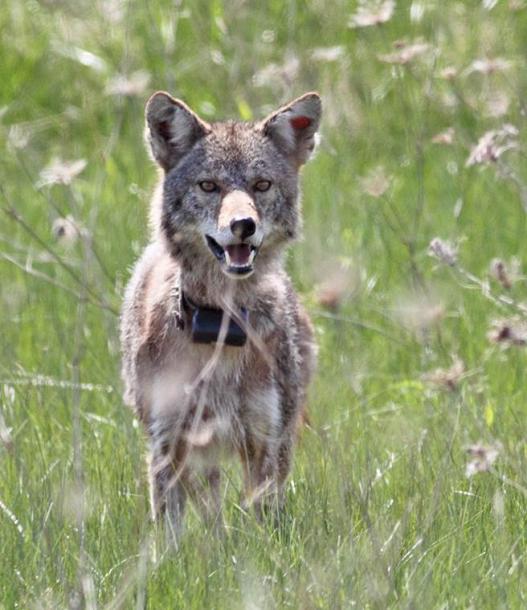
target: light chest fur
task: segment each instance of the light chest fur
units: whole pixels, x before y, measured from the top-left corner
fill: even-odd
[[[189,465],[202,469],[215,465],[221,456],[233,456],[240,452],[247,442],[247,435],[258,439],[259,443],[273,442],[280,424],[279,395],[274,378],[270,375],[254,381],[254,387],[248,387],[245,381],[253,376],[248,368],[255,359],[251,346],[243,348],[233,347],[218,348],[214,345],[195,344],[182,332],[177,341],[173,342],[162,359],[162,363],[146,386],[144,399],[150,406],[149,420],[152,437],[161,439],[182,437],[189,445],[188,455]]]

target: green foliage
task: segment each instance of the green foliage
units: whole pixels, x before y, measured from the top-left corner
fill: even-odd
[[[487,275],[492,258],[526,260],[525,118],[527,13],[521,2],[398,2],[392,17],[372,27],[348,27],[358,7],[347,2],[269,2],[85,0],[4,0],[0,7],[0,215],[0,320],[3,346],[0,363],[0,608],[260,608],[522,608],[527,605],[526,552],[527,453],[525,443],[525,281],[519,272],[509,288]],[[192,512],[183,542],[177,553],[166,553],[149,524],[143,436],[121,399],[117,313],[129,269],[147,239],[147,209],[156,174],[142,143],[144,101],[157,88],[180,96],[207,119],[258,117],[311,88],[323,95],[325,114],[319,153],[303,172],[304,240],[292,250],[288,265],[315,321],[320,350],[319,374],[310,394],[310,423],[301,437],[281,522],[258,522],[239,507],[240,475],[235,464],[225,466],[226,535],[217,539]],[[512,148],[487,163],[465,164],[482,134],[508,123],[519,129]],[[42,170],[55,160],[88,162],[69,184],[47,184]],[[427,255],[428,244],[436,235],[458,246],[458,263],[443,266]],[[489,341],[489,325],[498,317],[508,320],[496,331]],[[467,478],[467,461],[477,470]]]

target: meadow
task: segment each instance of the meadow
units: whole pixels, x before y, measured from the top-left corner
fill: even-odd
[[[0,13],[0,609],[259,609],[502,609],[527,607],[527,446],[526,442],[527,256],[527,3],[521,0],[357,2],[323,0],[252,3],[247,1],[3,0]],[[320,91],[325,106],[318,153],[303,171],[304,237],[290,252],[287,265],[315,324],[320,349],[318,374],[309,396],[309,423],[302,432],[281,521],[258,521],[240,506],[241,475],[236,464],[225,464],[226,536],[218,539],[191,510],[178,552],[164,549],[149,521],[143,433],[121,397],[118,310],[131,266],[148,239],[148,203],[157,175],[142,143],[145,99],[160,88],[183,99],[206,119],[255,119],[308,90]],[[152,545],[162,548],[153,562]]]

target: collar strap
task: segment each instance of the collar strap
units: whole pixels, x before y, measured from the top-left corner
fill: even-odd
[[[226,345],[242,347],[247,342],[247,335],[244,329],[248,322],[248,312],[244,307],[240,308],[237,321],[223,310],[214,308],[197,306],[182,290],[181,295],[181,301],[182,309],[191,315],[191,336],[193,342],[207,344],[218,342],[222,329],[225,334],[222,342]],[[227,327],[226,332],[222,327],[224,317],[227,317]]]

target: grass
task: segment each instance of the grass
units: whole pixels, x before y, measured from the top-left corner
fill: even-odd
[[[497,343],[487,338],[494,319],[508,319],[509,334],[524,342],[521,303],[527,293],[522,275],[509,290],[488,275],[492,258],[527,260],[525,122],[527,11],[520,2],[399,2],[386,24],[353,29],[347,26],[357,7],[346,2],[231,2],[31,1],[5,0],[0,7],[0,208],[0,314],[3,350],[0,356],[0,608],[428,608],[522,608],[526,606],[527,486],[525,348],[501,334]],[[257,521],[238,506],[240,476],[236,465],[225,465],[226,537],[218,541],[191,512],[181,549],[152,565],[142,433],[121,399],[117,314],[130,267],[146,241],[147,204],[156,178],[142,143],[144,101],[154,89],[166,89],[181,97],[206,118],[256,118],[306,90],[318,89],[324,98],[325,118],[319,152],[303,173],[305,237],[290,253],[289,267],[317,326],[321,366],[310,396],[311,426],[303,432],[288,490],[286,511],[278,527]],[[492,162],[466,166],[471,148],[486,131],[514,124],[518,147]],[[68,184],[42,185],[42,171],[54,159],[87,161],[85,169]],[[467,478],[467,447],[477,443],[500,449],[496,462]],[[459,246],[457,263],[450,267],[428,255],[428,245],[436,235]],[[455,355],[465,363],[465,373],[449,385],[427,381],[422,374],[450,366]],[[142,70],[151,77],[145,88],[136,75],[136,95],[112,95],[115,76]],[[430,46],[406,64],[393,63],[394,40],[424,41]],[[53,235],[53,223],[70,214],[84,232],[70,247]],[[338,312],[325,310],[323,277],[336,277]],[[432,143],[433,136],[453,127],[452,144]],[[503,58],[508,64],[472,64],[483,58]]]

